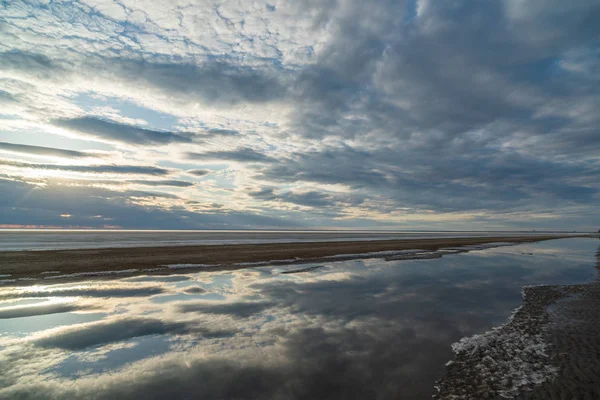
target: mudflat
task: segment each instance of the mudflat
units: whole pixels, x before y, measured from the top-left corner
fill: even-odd
[[[388,240],[358,241],[273,243],[222,245],[207,245],[154,247],[86,249],[67,250],[27,251],[14,251],[0,252],[0,273],[13,279],[28,278],[39,278],[49,271],[58,271],[62,274],[102,271],[118,271],[135,270],[130,274],[165,273],[174,272],[167,269],[160,269],[156,271],[148,271],[165,265],[180,264],[204,264],[203,270],[209,271],[244,268],[258,262],[289,263],[314,262],[335,255],[339,259],[364,258],[364,253],[412,249],[435,250],[442,248],[504,242],[521,243],[563,238],[572,236],[546,235],[528,236],[448,238]],[[184,267],[175,270],[180,273],[186,271]]]

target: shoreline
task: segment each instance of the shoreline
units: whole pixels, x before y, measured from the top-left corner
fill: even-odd
[[[437,392],[432,398],[443,400],[462,398],[492,399],[509,398],[527,400],[600,398],[600,360],[598,356],[600,348],[597,338],[600,333],[600,283],[597,278],[593,282],[570,285],[549,285],[527,286],[523,287],[523,305],[517,308],[507,323],[482,334],[464,338],[454,344],[455,358],[446,364],[446,374],[436,385]]]
[[[514,236],[478,237],[355,241],[274,243],[222,245],[203,245],[56,250],[14,251],[0,252],[0,283],[4,286],[19,286],[42,282],[46,284],[100,277],[104,278],[140,275],[183,273],[190,272],[232,270],[267,265],[283,265],[370,258],[386,258],[390,260],[413,259],[428,257],[438,258],[445,254],[458,253],[476,249],[468,246],[488,245],[508,243],[513,244],[526,243],[582,236],[562,235]],[[412,252],[418,249],[422,252]]]
[[[600,335],[600,278],[597,274],[591,282],[576,284],[523,286],[522,291],[522,305],[514,310],[507,323],[484,333],[464,338],[452,346],[455,353],[455,358],[447,363],[445,376],[437,382],[433,398],[443,400],[463,398],[491,399],[510,398],[525,400],[564,399],[585,399],[600,398],[600,343],[597,339]],[[596,269],[600,271],[600,252],[598,252]]]

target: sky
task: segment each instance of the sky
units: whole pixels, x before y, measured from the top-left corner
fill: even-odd
[[[168,1],[138,0],[22,1],[0,1],[0,227],[74,227],[152,229],[331,228],[465,230],[544,229],[597,230],[600,224],[600,7],[598,0],[375,1],[311,0],[281,1]]]

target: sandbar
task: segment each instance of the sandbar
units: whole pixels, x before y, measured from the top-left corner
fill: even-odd
[[[10,278],[4,280],[4,284],[13,285],[32,284],[34,280],[42,280],[46,283],[51,283],[48,279],[62,277],[68,280],[89,278],[94,275],[129,275],[179,273],[198,270],[209,271],[230,270],[250,267],[266,263],[274,265],[304,263],[378,257],[376,253],[416,249],[431,251],[448,248],[496,243],[522,243],[570,237],[573,235],[522,236],[413,239],[358,241],[276,243],[153,247],[85,249],[30,251],[12,251],[0,252],[0,273]],[[166,268],[167,265],[177,265],[177,268]]]

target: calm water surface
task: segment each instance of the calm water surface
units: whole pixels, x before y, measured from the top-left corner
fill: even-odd
[[[406,399],[431,398],[434,382],[444,374],[444,364],[453,357],[450,345],[465,336],[480,333],[504,322],[521,301],[521,286],[533,284],[562,284],[586,282],[594,275],[599,240],[578,238],[498,248],[428,260],[399,261],[365,260],[325,263],[323,268],[296,274],[281,274],[304,266],[265,267],[227,272],[132,278],[109,281],[92,281],[60,285],[0,289],[0,398],[137,399]]]

